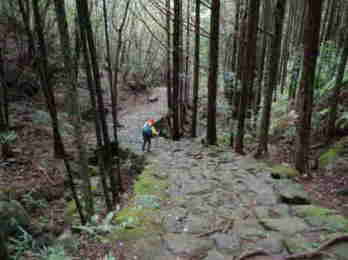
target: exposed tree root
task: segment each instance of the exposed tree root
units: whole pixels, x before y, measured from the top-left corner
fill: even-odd
[[[285,256],[273,255],[265,250],[261,249],[258,249],[254,251],[244,253],[237,259],[240,260],[247,260],[248,258],[260,256],[266,256],[270,258],[270,260],[308,260],[312,259],[316,257],[327,256],[328,254],[329,253],[325,252],[330,247],[336,244],[343,242],[348,242],[348,235],[344,235],[332,239],[325,243],[315,250],[309,252],[294,254],[287,256]]]

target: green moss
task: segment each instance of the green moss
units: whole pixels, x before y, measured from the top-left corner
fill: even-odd
[[[141,175],[139,175],[134,186],[134,195],[128,207],[122,209],[115,218],[115,222],[119,227],[112,235],[112,237],[125,240],[134,239],[138,239],[149,235],[149,233],[156,233],[161,232],[162,228],[161,224],[158,218],[158,209],[159,209],[161,200],[166,199],[165,192],[167,186],[166,182],[155,177],[154,174],[156,171],[155,165],[151,165],[146,167]]]
[[[313,205],[309,205],[307,206],[299,206],[295,208],[296,211],[298,216],[304,217],[306,221],[312,225],[317,226],[326,226],[326,227],[334,232],[341,231],[348,231],[348,219],[343,216],[337,214],[337,211],[330,209],[319,207]]]
[[[277,165],[271,168],[272,175],[275,177],[282,178],[293,178],[297,176],[299,176],[299,172],[295,169],[282,165]]]
[[[302,217],[322,216],[326,216],[335,214],[337,212],[335,211],[336,210],[319,207],[312,205],[302,205],[304,206],[300,206],[294,207],[296,211],[297,215],[301,216]]]
[[[66,207],[65,210],[65,214],[64,219],[65,217],[65,222],[70,223],[72,223],[74,218],[74,216],[77,212],[77,209],[76,204],[74,200],[72,200],[68,202]]]
[[[338,158],[344,147],[343,143],[342,141],[338,141],[334,146],[329,149],[319,157],[319,165],[322,167],[324,167],[331,163],[332,163]]]
[[[147,166],[142,174],[138,176],[138,178],[134,186],[134,191],[136,196],[139,195],[156,195],[160,197],[162,197],[163,196],[165,191],[168,186],[166,182],[155,177],[153,174],[155,170],[154,166]]]

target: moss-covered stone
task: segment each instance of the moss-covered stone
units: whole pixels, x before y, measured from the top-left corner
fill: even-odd
[[[304,252],[312,250],[312,247],[310,242],[305,239],[302,235],[298,234],[296,234],[296,235],[284,237],[284,243],[287,249],[290,253],[295,253]]]
[[[298,206],[294,206],[293,209],[295,212],[295,214],[301,217],[316,216],[325,216],[334,214],[338,211],[336,211],[332,209],[324,208],[313,205],[302,205]]]
[[[115,217],[115,223],[120,227],[113,232],[112,237],[125,240],[134,240],[148,236],[162,232],[163,230],[160,218],[158,212],[161,200],[166,198],[165,192],[168,184],[163,180],[160,180],[153,175],[156,173],[156,165],[148,165],[138,177],[134,185],[134,195],[129,204],[128,207],[123,208]]]
[[[135,196],[140,195],[156,195],[160,197],[163,197],[166,189],[168,186],[166,182],[162,180],[160,180],[154,176],[155,168],[155,166],[151,165],[153,166],[146,166],[142,174],[138,176],[137,180],[134,186],[134,190]]]
[[[324,226],[329,229],[333,231],[348,231],[348,219],[343,216],[337,214],[336,210],[319,207],[312,205],[307,205],[301,206],[294,207],[295,213],[299,216],[304,218],[306,222],[313,226],[319,226],[323,227]]]
[[[271,168],[272,177],[275,178],[279,178],[277,179],[284,178],[292,178],[296,177],[300,175],[298,171],[296,169],[289,167],[288,167],[284,165],[276,165]]]

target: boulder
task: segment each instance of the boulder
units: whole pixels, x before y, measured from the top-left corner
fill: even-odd
[[[309,194],[305,191],[302,185],[294,182],[288,179],[282,179],[277,182],[276,189],[277,190],[282,202],[290,204],[300,205],[303,204],[310,204]]]

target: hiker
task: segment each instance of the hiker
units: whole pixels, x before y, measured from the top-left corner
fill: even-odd
[[[145,151],[145,147],[147,143],[148,144],[148,148],[147,151],[150,152],[151,142],[151,138],[155,136],[158,136],[159,134],[155,128],[154,126],[155,120],[149,119],[151,120],[146,121],[143,127],[142,133],[143,135],[143,143],[142,150]]]

